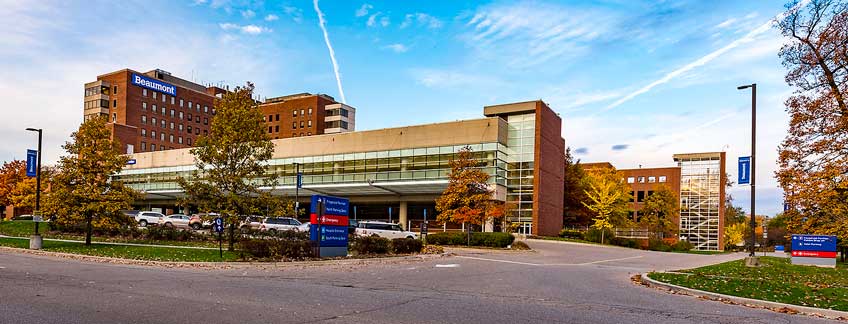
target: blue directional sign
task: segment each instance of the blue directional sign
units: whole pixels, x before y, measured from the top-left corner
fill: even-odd
[[[222,233],[224,231],[223,220],[221,217],[214,219],[213,230],[218,233]]]
[[[137,162],[137,160],[135,159],[129,159],[126,164],[129,165],[135,165]]]
[[[310,239],[319,242],[320,247],[348,247],[349,205],[349,200],[344,198],[319,195],[313,195],[311,200],[310,217],[311,224],[319,226],[310,226]],[[324,205],[323,217],[318,217],[319,212],[317,207],[320,200]]]
[[[302,183],[303,185],[302,178],[302,173],[298,172],[296,178],[296,186],[298,189],[302,188]]]
[[[738,184],[750,184],[751,166],[751,157],[749,156],[747,157],[739,157],[738,168]]]
[[[37,177],[37,167],[38,151],[34,150],[27,150],[26,171],[26,177]]]
[[[837,252],[837,236],[821,235],[806,235],[792,234],[791,239],[792,251],[806,251],[829,252]]]

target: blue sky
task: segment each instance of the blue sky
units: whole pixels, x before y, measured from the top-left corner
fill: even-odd
[[[582,161],[611,161],[619,168],[672,166],[671,154],[684,152],[727,151],[730,172],[735,179],[735,159],[750,152],[750,93],[735,90],[738,85],[758,82],[758,212],[772,214],[782,210],[782,196],[773,175],[776,168],[777,146],[785,135],[788,121],[782,102],[793,92],[783,81],[785,70],[776,54],[785,39],[767,23],[785,10],[779,1],[671,1],[645,2],[610,0],[590,2],[516,1],[323,1],[318,3],[335,56],[346,102],[357,108],[357,130],[362,130],[481,117],[483,105],[538,99],[544,100],[563,117],[563,136]],[[0,95],[5,99],[0,127],[0,160],[22,158],[33,137],[23,127],[45,127],[45,160],[54,162],[62,153],[61,146],[82,120],[83,84],[106,72],[124,68],[146,71],[157,67],[202,83],[241,84],[255,82],[259,95],[269,97],[301,92],[325,93],[342,99],[315,8],[312,1],[142,1],[63,2],[11,0],[0,7],[0,20],[9,24],[0,31]],[[731,192],[739,205],[748,206],[748,187],[735,187]]]

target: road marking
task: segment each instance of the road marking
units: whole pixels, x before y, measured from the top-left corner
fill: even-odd
[[[454,268],[459,267],[459,264],[436,264],[435,267],[438,268]]]
[[[569,263],[547,264],[534,263],[504,260],[483,258],[466,256],[455,256],[458,258],[486,261],[504,263],[525,265],[532,266],[581,266],[601,263],[634,259],[644,257],[640,255],[641,256],[635,256],[613,259],[600,260],[582,263]]]

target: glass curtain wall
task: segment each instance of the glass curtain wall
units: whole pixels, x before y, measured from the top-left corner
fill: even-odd
[[[720,194],[721,184],[720,157],[712,158],[696,158],[679,160],[678,164],[681,168],[681,198],[680,235],[694,245],[696,250],[704,250],[715,251],[720,250],[719,241]]]
[[[506,180],[507,184],[507,202],[513,208],[508,218],[511,223],[518,224],[518,232],[522,234],[532,234],[533,200],[533,191],[535,139],[535,114],[528,114],[507,116],[508,137],[507,141],[508,151]]]

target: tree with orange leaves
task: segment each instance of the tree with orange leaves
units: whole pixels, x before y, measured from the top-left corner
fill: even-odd
[[[829,0],[813,0],[804,7],[790,12],[777,26],[790,41],[784,45],[779,54],[788,72],[785,79],[788,84],[795,87],[797,91],[784,103],[790,116],[789,132],[780,147],[779,158],[779,169],[776,173],[789,208],[787,212],[787,230],[792,233],[838,234],[844,242],[848,237],[848,145],[848,3]],[[799,1],[791,1],[786,7],[794,8]]]
[[[4,162],[0,170],[0,206],[7,206],[12,204],[12,193],[20,182],[26,181],[26,163],[21,160],[14,160],[12,161]]]
[[[456,157],[449,162],[450,169],[448,188],[436,199],[437,221],[442,223],[447,222],[481,225],[491,218],[503,217],[505,210],[491,200],[493,192],[490,188],[488,182],[490,176],[479,168],[484,164],[474,158],[472,151],[469,147],[465,147],[457,153]]]

